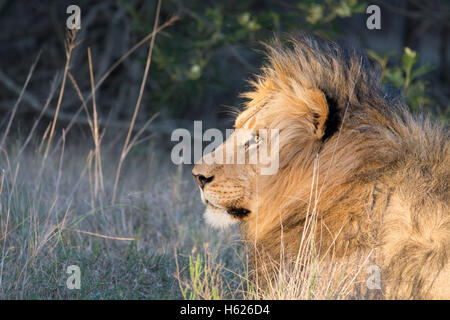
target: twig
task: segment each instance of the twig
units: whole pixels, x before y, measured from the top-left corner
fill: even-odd
[[[48,152],[54,133],[59,112],[61,106],[62,100],[64,93],[65,85],[70,64],[70,60],[73,49],[77,46],[76,39],[77,29],[73,29],[67,33],[66,48],[66,61],[60,91],[54,117],[52,122],[52,126],[50,130],[49,136],[45,153],[44,158],[47,156]]]
[[[109,236],[101,234],[91,232],[77,229],[64,228],[63,230],[64,230],[81,233],[94,236],[103,238],[108,239],[120,240],[127,241],[132,241],[136,240],[135,238],[117,237],[113,236]]]
[[[13,121],[19,104],[22,99],[24,94],[32,75],[41,55],[42,50],[41,52],[40,50],[34,62],[31,67],[27,77],[24,85],[21,90],[18,98],[12,110],[12,112],[6,129],[0,144],[0,146],[3,146],[6,139],[10,130],[11,125]]]
[[[17,155],[14,160],[15,163],[18,160],[30,141],[41,119],[45,113],[52,100],[57,88],[58,77],[56,76],[55,76],[52,82],[50,92],[47,98],[46,102],[44,106],[41,110],[39,115],[37,119],[34,123],[31,130],[30,131],[25,142],[21,147]]]
[[[93,116],[94,120],[93,125],[94,125],[93,130],[93,135],[95,147],[95,183],[94,196],[97,197],[98,188],[98,184],[100,184],[101,191],[104,192],[103,177],[101,161],[100,141],[99,137],[98,122],[98,118],[96,104],[95,94],[95,90],[92,60],[91,51],[89,46],[88,51],[88,56],[90,76],[92,94],[93,108]]]
[[[156,36],[153,36],[150,43],[149,48],[144,74],[142,81],[138,98],[128,132],[122,151],[121,155],[117,169],[116,174],[114,186],[112,198],[112,204],[114,205],[116,197],[117,187],[122,165],[124,160],[126,156],[126,153],[131,136],[132,132],[139,110],[142,99],[143,93],[148,75],[149,69],[151,62],[152,53]],[[159,16],[161,4],[161,0],[158,0],[158,3],[156,11],[156,15],[153,30],[157,30],[158,25],[159,21]]]
[[[257,73],[258,70],[246,59],[241,55],[239,53],[233,45],[229,44],[226,45],[228,46],[226,46],[234,59],[239,63],[251,73]]]

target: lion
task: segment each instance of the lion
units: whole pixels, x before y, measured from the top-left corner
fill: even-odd
[[[270,262],[279,259],[283,243],[283,258],[294,259],[300,246],[301,236],[313,205],[320,227],[315,236],[324,248],[332,246],[333,250],[322,250],[320,255],[331,255],[344,261],[355,255],[363,256],[371,252],[372,263],[380,267],[382,280],[381,297],[387,299],[450,299],[450,196],[449,192],[450,170],[450,147],[448,127],[431,121],[424,115],[412,115],[399,94],[381,84],[379,67],[355,49],[350,49],[329,41],[303,36],[284,42],[277,40],[266,46],[267,62],[258,76],[250,82],[250,89],[242,95],[247,99],[244,108],[236,117],[233,134],[221,145],[195,165],[192,172],[199,186],[202,200],[206,205],[205,220],[218,229],[238,222],[244,239],[258,248]],[[205,161],[207,157],[216,156],[230,157],[225,150],[236,150],[240,145],[248,153],[261,147],[264,138],[257,133],[262,130],[278,130],[278,166],[277,173],[262,175],[258,163],[222,163]]]

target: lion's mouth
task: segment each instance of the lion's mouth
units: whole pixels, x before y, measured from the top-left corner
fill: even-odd
[[[234,217],[238,218],[242,218],[246,216],[250,213],[250,210],[243,208],[232,208],[227,210],[227,213],[233,216]]]
[[[209,206],[215,209],[223,210],[224,211],[230,215],[235,218],[242,218],[248,215],[251,211],[247,209],[243,208],[227,208],[219,206],[214,203],[213,203],[207,199],[206,198],[203,193],[202,191],[201,193],[201,197],[203,201],[206,206]]]
[[[250,210],[243,208],[232,208],[228,209],[223,207],[220,207],[212,203],[205,198],[205,203],[206,205],[216,209],[222,210],[229,214],[230,215],[235,218],[242,218],[246,216],[250,213]]]

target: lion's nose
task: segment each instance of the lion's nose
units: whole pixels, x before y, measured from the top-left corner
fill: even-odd
[[[214,176],[206,177],[200,174],[197,175],[193,174],[194,178],[201,188],[204,188],[204,186],[214,180]]]

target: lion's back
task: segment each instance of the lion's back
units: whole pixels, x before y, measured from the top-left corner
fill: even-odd
[[[391,298],[450,298],[450,263],[449,259],[450,245],[450,197],[449,192],[450,170],[450,143],[448,137],[448,130],[439,125],[434,124],[420,117],[415,119],[411,117],[406,121],[398,148],[399,155],[391,170],[387,170],[385,177],[388,187],[392,191],[390,197],[388,205],[382,218],[382,243],[383,261],[385,272],[385,280],[388,284],[387,296]]]

